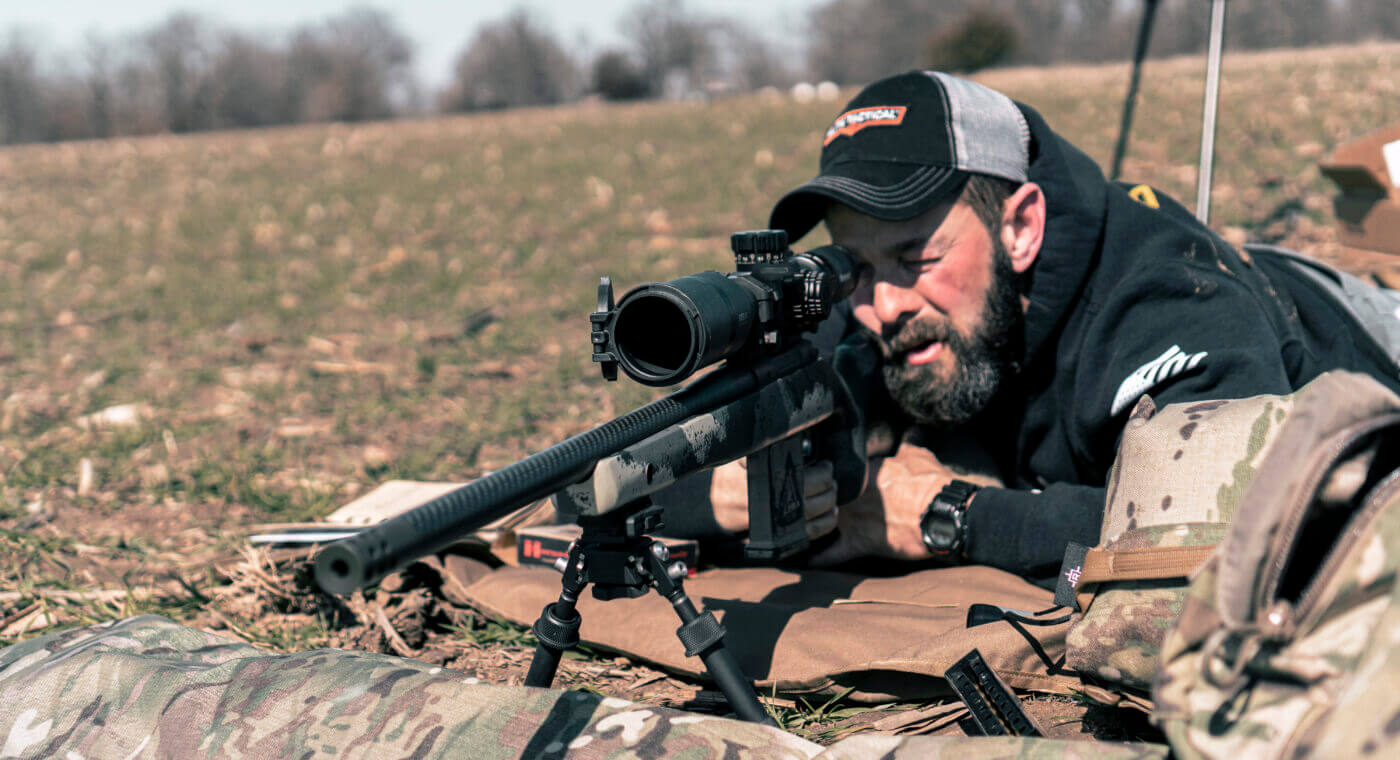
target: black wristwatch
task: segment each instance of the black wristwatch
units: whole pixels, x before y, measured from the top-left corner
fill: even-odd
[[[963,559],[967,533],[966,510],[972,498],[981,487],[959,480],[953,480],[938,493],[926,509],[921,519],[921,531],[924,544],[935,557],[951,563]]]

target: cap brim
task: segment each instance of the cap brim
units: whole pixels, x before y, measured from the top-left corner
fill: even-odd
[[[880,185],[862,179],[863,167],[855,162],[838,166],[786,194],[775,206],[770,216],[769,229],[784,229],[792,242],[800,239],[821,221],[832,200],[848,206],[858,212],[881,220],[896,221],[912,218],[928,210],[960,190],[967,178],[966,173],[950,167],[920,166],[896,183]],[[889,173],[887,165],[880,168],[883,173]]]

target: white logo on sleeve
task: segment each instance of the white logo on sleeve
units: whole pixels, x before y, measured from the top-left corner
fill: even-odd
[[[1207,351],[1188,355],[1177,345],[1173,345],[1170,349],[1132,372],[1120,385],[1113,400],[1110,412],[1111,416],[1115,416],[1126,409],[1150,389],[1189,370],[1195,369],[1207,357]]]

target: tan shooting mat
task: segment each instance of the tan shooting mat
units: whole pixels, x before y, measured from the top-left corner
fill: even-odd
[[[1057,667],[1063,663],[1065,624],[1041,627],[1001,621],[966,629],[968,606],[978,602],[1038,613],[1054,606],[1053,594],[1011,574],[987,567],[955,567],[922,570],[898,577],[869,577],[831,571],[740,568],[710,569],[685,582],[686,592],[697,605],[716,614],[727,630],[725,643],[762,692],[774,688],[787,693],[834,694],[853,687],[849,697],[863,702],[945,697],[951,693],[942,677],[945,669],[975,647],[1011,687],[1064,694],[1081,682]],[[686,658],[675,632],[681,622],[669,603],[654,591],[641,598],[599,602],[586,593],[579,606],[583,642],[628,655],[677,672],[698,675],[703,668],[699,658]],[[560,574],[544,568],[504,567],[471,584],[464,592],[472,601],[488,611],[520,624],[532,624],[545,605],[558,599]]]

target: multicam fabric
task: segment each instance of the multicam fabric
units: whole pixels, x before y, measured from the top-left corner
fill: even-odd
[[[1400,675],[1400,592],[1370,601],[1282,646],[1275,644],[1249,660],[1239,674],[1218,671],[1213,681],[1200,671],[1206,667],[1227,672],[1238,654],[1213,655],[1204,663],[1201,649],[1219,621],[1211,606],[1211,588],[1219,579],[1218,559],[1213,559],[1197,578],[1178,627],[1169,637],[1163,653],[1167,662],[1154,691],[1157,709],[1154,716],[1167,734],[1178,758],[1298,757],[1400,757],[1400,704],[1394,687]],[[1391,557],[1400,556],[1400,544],[1394,544]],[[1394,581],[1394,563],[1384,573]]]
[[[1400,584],[1397,585],[1379,621],[1374,627],[1364,653],[1352,668],[1351,680],[1339,692],[1331,720],[1324,721],[1309,739],[1313,756],[1347,758],[1400,756],[1400,707],[1396,700],[1396,684],[1400,682]]]
[[[842,740],[818,756],[818,760],[1017,760],[1164,760],[1169,754],[1168,746],[1142,743],[1125,744],[1083,741],[1070,741],[1023,737],[975,737],[953,736],[927,737],[894,737],[861,735]]]
[[[1113,551],[1160,547],[1206,546],[1219,544],[1236,512],[1243,492],[1277,439],[1279,430],[1299,397],[1327,391],[1331,382],[1325,375],[1294,394],[1283,396],[1268,395],[1236,400],[1173,404],[1158,410],[1149,397],[1141,399],[1130,414],[1110,478],[1100,548]],[[1081,673],[1106,681],[1145,691],[1150,688],[1162,640],[1183,605],[1187,586],[1185,577],[1110,582],[1081,588],[1094,594],[1080,621],[1067,633],[1067,663]]]
[[[0,651],[0,757],[81,760],[148,758],[505,758],[710,759],[896,760],[920,758],[1106,758],[1110,760],[1162,760],[1166,746],[1007,738],[854,736],[827,749],[772,728],[576,692],[488,685],[462,674],[403,659],[360,652],[325,650],[277,655],[149,615],[41,637]]]
[[[1175,755],[1184,758],[1400,756],[1400,609],[1400,479],[1394,447],[1400,439],[1400,400],[1371,380],[1352,375],[1328,394],[1300,401],[1280,437],[1283,444],[1261,466],[1226,540],[1193,580],[1183,610],[1162,646],[1162,668],[1153,687],[1157,720],[1168,735]]]
[[[403,659],[360,652],[324,650],[278,655],[149,615],[32,639],[0,652],[0,757],[93,760],[100,758],[492,758],[801,758],[816,756],[822,748],[776,729],[577,692],[487,685],[463,674]]]

